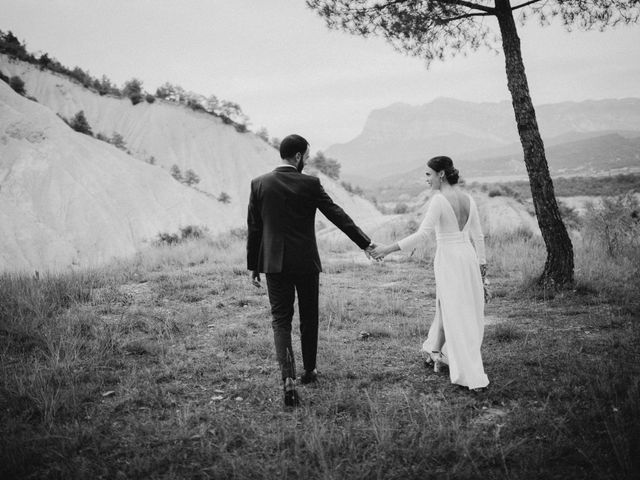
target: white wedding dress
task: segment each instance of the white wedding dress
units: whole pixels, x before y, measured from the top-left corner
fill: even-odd
[[[417,232],[399,241],[401,251],[412,251],[417,246],[424,243],[431,231],[435,231],[437,246],[434,262],[434,270],[436,286],[436,313],[427,338],[422,347],[425,352],[441,351],[444,362],[448,363],[451,382],[471,389],[486,387],[489,381],[484,369],[481,354],[481,347],[484,330],[484,292],[479,265],[486,263],[485,257],[484,240],[480,224],[477,207],[471,197],[465,194],[469,200],[469,215],[464,225],[460,226],[452,205],[444,195],[438,192],[431,199],[426,215]]]

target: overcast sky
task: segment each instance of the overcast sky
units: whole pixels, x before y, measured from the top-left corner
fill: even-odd
[[[398,102],[420,105],[442,96],[475,101],[508,100],[503,55],[484,51],[441,63],[435,63],[427,70],[422,60],[397,53],[381,39],[365,39],[328,29],[319,17],[299,0],[0,0],[0,31],[12,30],[31,52],[46,52],[67,67],[79,66],[98,78],[104,73],[119,86],[132,77],[142,79],[144,88],[151,92],[166,81],[195,92],[237,102],[250,119],[253,131],[266,126],[271,136],[281,137],[294,132],[305,135],[316,150],[349,140],[359,134],[370,111]],[[557,26],[542,28],[533,23],[520,30],[524,59],[534,104],[607,98],[640,97],[640,26],[622,27],[604,32],[566,32]]]

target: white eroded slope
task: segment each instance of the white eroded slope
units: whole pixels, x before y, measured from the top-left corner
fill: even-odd
[[[113,257],[132,254],[146,241],[153,239],[159,232],[174,232],[185,225],[206,225],[213,231],[224,231],[235,224],[229,207],[175,181],[165,170],[137,161],[114,147],[72,130],[47,108],[18,95],[4,83],[0,81],[0,271],[31,270],[57,270],[73,265],[84,266],[101,263]]]

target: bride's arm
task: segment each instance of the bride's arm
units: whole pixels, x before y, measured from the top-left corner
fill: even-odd
[[[423,245],[428,241],[429,235],[434,229],[437,222],[440,216],[442,203],[441,195],[434,195],[429,204],[425,217],[416,232],[404,238],[397,242],[398,249],[405,251],[414,250],[419,245]]]
[[[426,215],[417,231],[399,241],[392,244],[378,246],[371,252],[372,256],[378,260],[383,258],[389,254],[401,250],[406,251],[415,249],[420,244],[427,243],[429,233],[433,230],[440,215],[440,210],[441,204],[438,194],[431,199]]]

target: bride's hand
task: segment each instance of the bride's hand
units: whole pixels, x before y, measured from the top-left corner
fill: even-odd
[[[377,261],[383,260],[386,255],[386,246],[382,245],[378,245],[370,251],[370,255]]]

